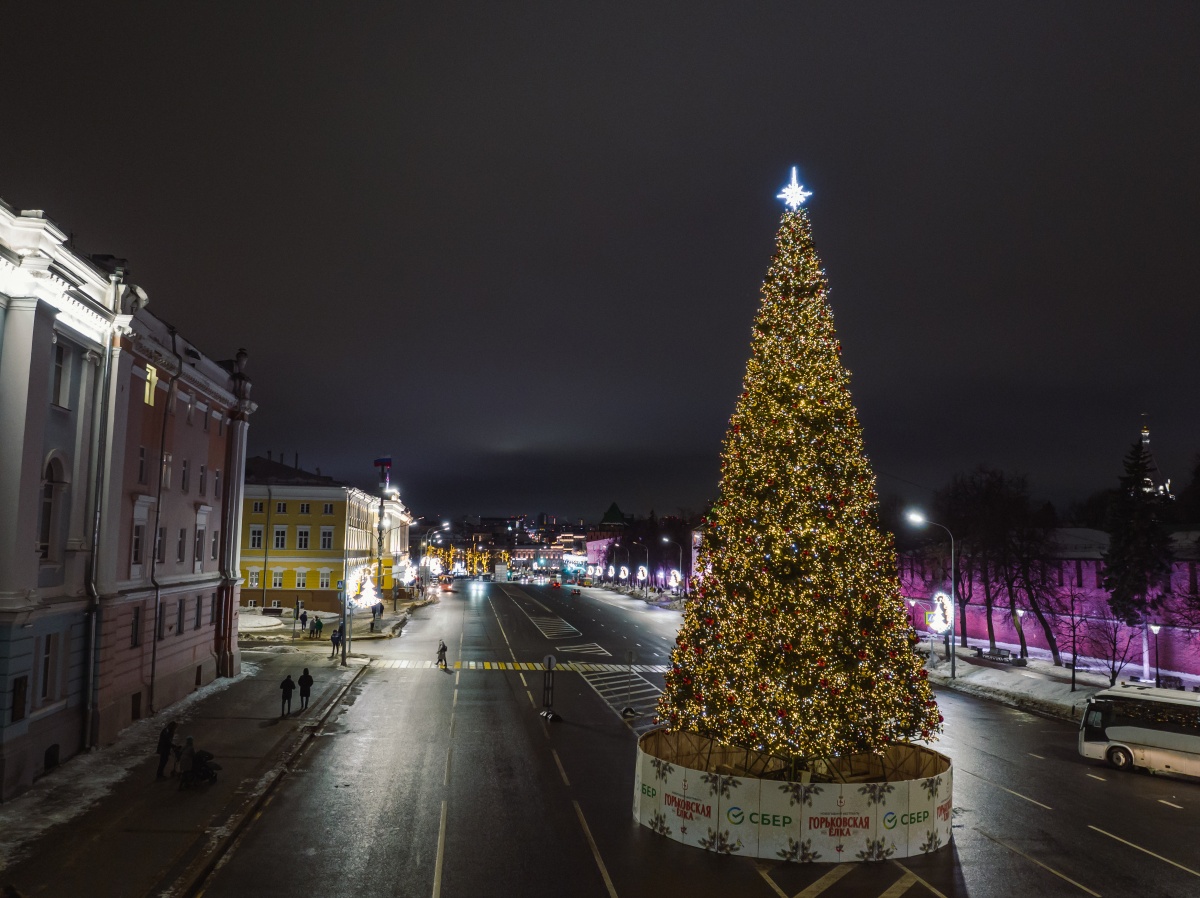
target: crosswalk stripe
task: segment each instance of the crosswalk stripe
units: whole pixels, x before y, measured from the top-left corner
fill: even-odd
[[[666,673],[670,669],[668,665],[651,665],[635,666],[631,675],[627,666],[574,661],[558,661],[554,668],[556,672],[584,674],[594,684],[594,688],[601,688],[610,683],[622,684],[619,688],[624,689],[624,683],[632,676],[635,682],[640,680],[656,693],[662,690],[637,674],[642,673]],[[496,660],[461,660],[451,663],[452,670],[545,671],[545,665],[540,662],[504,662]],[[379,669],[437,669],[437,662],[432,660],[397,659],[376,661],[374,666]]]

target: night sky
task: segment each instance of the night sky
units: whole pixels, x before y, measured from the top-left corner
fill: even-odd
[[[741,384],[758,296],[783,206],[775,196],[798,165],[857,404],[881,490],[924,502],[956,472],[982,462],[1029,476],[1034,491],[1061,504],[1114,483],[1146,412],[1161,468],[1185,482],[1200,444],[1196,354],[1200,228],[1200,3],[860,3],[255,3],[19,4],[0,18],[3,83],[0,196],[19,208],[42,208],[88,251],[126,257],[154,312],[217,359],[247,348],[258,408],[249,448],[372,487],[374,457],[391,453],[403,499],[419,514],[544,512],[595,521],[614,499],[628,513],[695,511],[716,494],[720,443]]]

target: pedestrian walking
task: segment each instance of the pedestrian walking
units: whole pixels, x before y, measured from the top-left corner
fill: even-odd
[[[320,639],[323,629],[323,621],[318,617],[314,615],[315,638]]]
[[[282,694],[281,717],[288,716],[290,713],[292,694],[296,687],[296,684],[288,673],[280,687]]]
[[[160,733],[157,748],[159,760],[156,779],[161,779],[165,776],[164,772],[169,759],[175,747],[173,740],[177,725],[176,720],[170,720]]]
[[[442,669],[447,669],[447,664],[446,656],[447,652],[447,647],[443,641],[440,638],[437,651],[437,666]]]
[[[300,710],[303,711],[308,709],[310,694],[314,681],[306,667],[298,680],[299,693],[300,697]]]
[[[302,631],[307,628],[308,616],[306,610],[302,610],[299,619]]]
[[[335,629],[331,634],[331,658],[335,657],[338,651],[340,641],[341,633],[340,629]]]

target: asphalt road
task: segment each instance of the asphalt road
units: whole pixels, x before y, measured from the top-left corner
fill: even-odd
[[[1200,896],[1200,784],[1111,771],[1077,756],[1075,727],[945,691],[938,696],[947,724],[938,748],[955,759],[954,844],[932,855],[878,864],[795,865],[715,855],[674,843],[634,824],[631,815],[635,731],[645,729],[662,673],[613,669],[555,675],[554,707],[563,719],[549,724],[541,718],[543,674],[498,667],[499,663],[536,662],[552,652],[560,659],[610,665],[664,665],[681,616],[596,589],[571,598],[567,589],[460,581],[438,604],[419,610],[399,639],[357,645],[376,659],[343,706],[205,886],[204,897],[347,894],[354,896],[644,896],[657,895],[923,898],[927,896]],[[443,672],[429,667],[439,637],[450,647],[450,659],[477,668]],[[626,721],[619,711],[629,703],[640,713]]]

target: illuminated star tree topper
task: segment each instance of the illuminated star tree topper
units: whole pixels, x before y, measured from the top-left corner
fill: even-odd
[[[797,171],[797,167],[793,167],[791,175],[791,182],[784,187],[782,191],[777,197],[783,200],[790,209],[794,210],[804,203],[806,199],[812,195],[810,191],[805,190],[802,185],[798,182]]]

